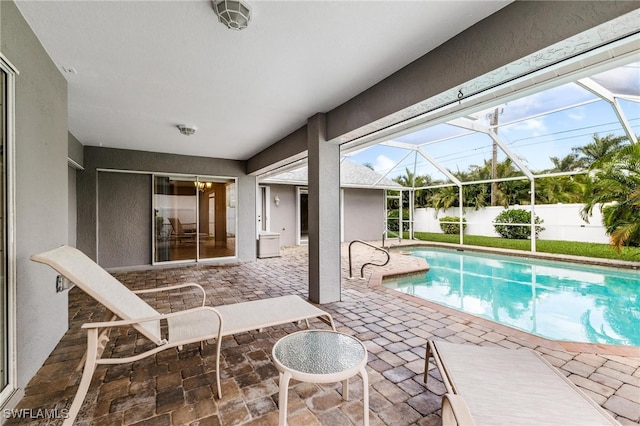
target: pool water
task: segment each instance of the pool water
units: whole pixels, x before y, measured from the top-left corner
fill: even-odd
[[[640,346],[640,272],[626,269],[609,268],[466,251],[426,248],[411,249],[411,254],[426,259],[431,269],[426,274],[384,282],[384,286],[551,339],[633,346]]]

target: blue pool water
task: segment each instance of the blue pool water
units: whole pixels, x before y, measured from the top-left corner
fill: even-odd
[[[412,255],[425,258],[431,269],[424,275],[384,282],[385,287],[391,288],[551,339],[634,346],[640,346],[640,275],[639,271],[555,262],[466,251],[426,248],[411,250]]]

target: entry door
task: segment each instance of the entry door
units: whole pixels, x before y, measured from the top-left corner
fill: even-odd
[[[297,245],[304,245],[308,244],[308,188],[297,188],[297,224],[298,232]]]
[[[267,186],[259,186],[257,205],[257,226],[258,232],[262,232],[269,231],[270,229],[269,219],[270,215],[270,188]]]

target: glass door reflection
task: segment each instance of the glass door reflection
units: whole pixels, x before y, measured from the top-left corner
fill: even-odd
[[[235,181],[211,179],[204,181],[200,181],[201,189],[198,197],[199,207],[199,218],[198,222],[199,236],[199,259],[207,259],[236,256],[236,245],[235,241],[236,227],[236,186]]]
[[[154,262],[189,260],[197,260],[197,194],[198,188],[194,185],[195,177],[188,178],[180,177],[156,176],[154,180],[154,225],[155,251]]]
[[[223,257],[231,257],[236,255],[235,235],[236,231],[236,185],[233,179],[203,178],[196,176],[154,176],[154,262],[193,261]]]

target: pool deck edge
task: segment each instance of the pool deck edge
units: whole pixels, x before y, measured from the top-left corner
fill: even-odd
[[[403,240],[401,244],[394,244],[388,247],[393,251],[401,248],[420,247],[434,247],[490,253],[501,254],[520,257],[524,257],[564,262],[572,262],[592,265],[596,266],[615,267],[640,271],[640,261],[637,262],[612,259],[598,258],[542,252],[534,252],[519,250],[469,245],[464,245],[416,240]]]

